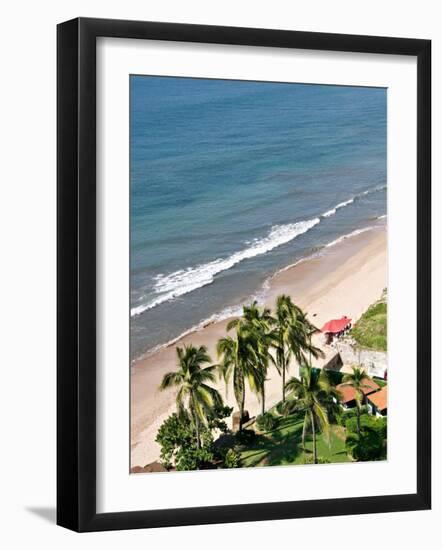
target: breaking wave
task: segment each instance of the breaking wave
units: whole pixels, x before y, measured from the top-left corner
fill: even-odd
[[[131,308],[131,316],[135,316],[155,307],[160,304],[166,302],[212,283],[216,275],[231,268],[242,261],[268,252],[273,249],[289,242],[308,231],[320,222],[320,217],[312,219],[284,225],[273,226],[267,236],[252,241],[249,247],[234,253],[226,258],[219,258],[213,261],[193,267],[189,267],[166,275],[160,274],[155,277],[154,292],[159,295],[149,302]]]
[[[347,206],[353,203],[357,199],[367,195],[381,191],[386,189],[388,187],[385,185],[380,185],[382,186],[377,186],[364,191],[345,201],[339,203],[332,208],[323,213],[320,217],[327,218],[335,214],[336,214],[337,210]]]
[[[322,214],[322,217],[326,218],[331,216],[335,214],[337,210],[346,206],[353,203],[355,199],[356,198],[352,198],[350,199],[337,204],[335,207],[329,210]]]
[[[305,233],[321,222],[321,218],[328,218],[336,214],[337,210],[350,205],[359,198],[386,189],[387,185],[381,185],[362,192],[349,199],[339,203],[319,216],[312,219],[289,224],[273,226],[267,236],[255,239],[249,243],[247,248],[234,253],[226,258],[219,258],[210,262],[172,272],[166,275],[160,274],[155,277],[153,290],[157,296],[151,300],[131,308],[131,317],[136,316],[161,304],[169,301],[212,283],[216,275],[231,268],[244,260],[264,254],[288,242]],[[326,245],[326,247],[332,246],[351,236],[356,235],[369,229],[363,229],[344,236]]]
[[[324,248],[328,248],[340,243],[341,242],[347,239],[358,235],[364,233],[373,229],[373,228],[374,227],[371,226],[359,229],[358,229],[347,234],[343,235],[336,239],[324,245]]]

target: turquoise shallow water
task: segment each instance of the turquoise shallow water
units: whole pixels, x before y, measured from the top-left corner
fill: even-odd
[[[213,316],[226,315],[252,296],[262,296],[266,279],[276,271],[341,236],[368,226],[378,217],[386,214],[386,89],[137,76],[130,78],[131,109],[130,140],[131,172],[131,356],[135,358],[156,346],[166,343],[191,327]]]

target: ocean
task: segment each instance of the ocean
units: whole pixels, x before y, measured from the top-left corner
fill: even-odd
[[[132,75],[130,79],[130,197],[131,204],[130,253],[131,360],[135,359],[168,342],[200,324],[235,314],[245,302],[264,299],[267,279],[277,271],[345,236],[368,228],[387,213],[386,188],[387,91],[382,88],[372,88],[142,76]]]

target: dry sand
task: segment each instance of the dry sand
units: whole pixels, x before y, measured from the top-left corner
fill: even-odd
[[[385,227],[380,226],[374,229],[346,239],[322,251],[320,256],[303,261],[278,273],[271,279],[267,301],[270,308],[275,302],[276,296],[283,293],[289,294],[295,303],[308,312],[311,321],[320,328],[326,321],[346,315],[354,320],[358,319],[368,306],[380,297],[383,289],[387,287],[387,241]],[[211,324],[152,354],[134,363],[131,368],[131,466],[143,466],[159,458],[159,447],[155,439],[159,426],[175,409],[175,394],[174,390],[159,392],[158,387],[164,374],[176,368],[176,346],[185,344],[206,345],[212,358],[216,361],[215,345],[218,339],[225,334],[226,320]],[[281,399],[281,379],[274,368],[270,368],[266,385],[266,407],[272,406]],[[257,396],[247,390],[245,407],[252,417],[261,411]],[[219,382],[219,389],[226,403],[236,408],[232,388],[226,393],[225,382]],[[292,365],[288,376],[297,375],[297,365]],[[323,338],[321,334],[315,343],[322,346]]]

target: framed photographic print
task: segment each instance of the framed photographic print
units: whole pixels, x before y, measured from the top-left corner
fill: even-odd
[[[58,524],[77,531],[91,531],[428,509],[430,505],[431,448],[430,443],[430,211],[430,42],[426,40],[80,18],[58,25]]]

